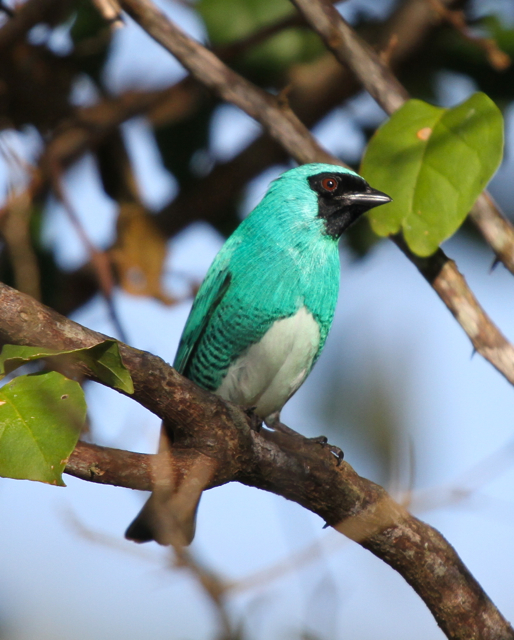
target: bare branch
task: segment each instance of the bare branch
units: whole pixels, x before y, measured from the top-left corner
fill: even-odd
[[[208,485],[212,487],[234,480],[281,495],[298,503],[321,517],[335,529],[356,541],[399,572],[423,599],[448,637],[458,639],[470,638],[499,639],[514,638],[514,632],[464,565],[452,547],[437,531],[415,518],[391,499],[383,488],[361,477],[345,462],[338,465],[334,457],[324,448],[310,441],[285,438],[280,444],[251,429],[246,416],[242,410],[201,389],[182,377],[159,358],[119,343],[123,359],[134,380],[134,399],[174,426],[175,442],[167,462],[178,479],[203,456],[216,470]],[[26,296],[0,283],[0,343],[30,344],[56,348],[75,348],[91,346],[105,337],[63,317]],[[142,489],[151,488],[162,457],[138,454],[81,443],[70,458],[66,472],[90,481]]]
[[[309,162],[314,155],[321,161],[330,162],[331,157],[315,140],[309,133],[308,129],[303,125],[284,102],[260,89],[230,69],[211,52],[188,36],[168,19],[148,0],[123,0],[122,6],[132,18],[142,25],[149,34],[175,56],[195,78],[225,100],[237,106],[266,127],[270,135],[281,143],[293,157],[301,163]]]
[[[354,31],[327,0],[291,0],[341,63],[350,67],[365,88],[389,115],[409,99],[409,95],[377,53],[364,41]],[[486,241],[491,247],[500,261],[514,274],[514,228],[501,212],[488,193],[484,191],[478,199],[471,212],[470,217]],[[446,11],[443,3],[439,0],[433,0],[442,11]]]
[[[52,172],[50,178],[54,192],[61,203],[70,221],[89,254],[97,276],[101,293],[106,303],[109,313],[111,319],[120,339],[127,342],[126,335],[116,310],[113,297],[114,283],[114,278],[112,272],[112,266],[107,253],[99,250],[92,243],[66,193],[61,180],[60,169],[58,165],[54,165],[51,169]]]
[[[465,16],[463,11],[450,10],[439,0],[428,0],[438,14],[448,22],[466,40],[484,51],[488,61],[496,71],[502,71],[508,68],[512,62],[510,56],[500,49],[496,41],[492,38],[480,37],[473,35],[466,24]]]
[[[420,259],[411,252],[398,235],[394,240],[404,253],[418,268],[439,295],[471,340],[475,349],[503,374],[514,385],[514,348],[497,328],[480,306],[454,262],[448,259],[441,250],[429,258]],[[342,62],[349,65],[369,92],[386,111],[391,113],[408,99],[408,94],[380,58],[351,28],[327,0],[292,0],[310,24],[320,35],[327,45]],[[489,238],[494,237],[494,247],[498,248],[498,257],[505,257],[507,266],[514,264],[514,230],[498,211],[485,191],[474,206],[473,220],[479,223]],[[501,230],[501,235],[496,233]]]
[[[449,259],[441,249],[428,258],[421,258],[410,251],[401,236],[393,236],[393,240],[431,285],[445,304],[472,342],[474,349],[493,365],[510,383],[514,385],[514,347],[505,337],[491,320],[479,304],[453,260]]]
[[[15,284],[22,291],[39,300],[41,295],[39,267],[32,243],[30,232],[30,219],[32,211],[32,202],[30,198],[30,189],[18,194],[13,191],[9,196],[6,204],[1,213],[0,222],[0,230],[8,249],[11,264],[13,269]]]
[[[373,49],[352,30],[329,1],[291,0],[314,30],[320,35],[327,46],[341,63],[350,68],[372,96],[387,113],[392,113],[401,106],[409,97],[407,92],[394,76],[388,67],[381,62],[379,57]]]
[[[330,453],[311,442],[272,438],[252,430],[241,410],[202,390],[180,376],[160,359],[120,344],[122,356],[134,379],[136,400],[172,425],[175,437],[173,449],[165,457],[116,452],[81,444],[70,459],[67,471],[91,481],[141,488],[152,488],[161,464],[171,469],[178,486],[199,461],[209,462],[214,471],[205,488],[235,480],[273,492],[295,501],[319,515],[337,530],[356,541],[399,571],[425,601],[447,635],[452,638],[483,637],[514,637],[512,630],[462,563],[452,548],[438,532],[417,520],[392,500],[382,488],[358,476],[348,464],[337,465]],[[212,54],[174,27],[146,1],[125,0],[124,5],[132,7],[133,12],[157,38],[162,38],[176,55],[184,59],[195,76],[224,98],[243,108],[261,122],[288,151],[301,162],[320,160],[338,162],[316,144],[306,129],[283,102],[255,87],[227,68]],[[66,319],[0,283],[0,342],[75,348],[95,344],[104,337]],[[467,302],[475,312],[476,301]],[[454,303],[459,298],[450,291]]]
[[[470,218],[484,238],[493,250],[498,261],[502,262],[509,271],[514,274],[514,228],[512,224],[505,216],[498,207],[488,191],[484,191],[478,198],[469,214]]]

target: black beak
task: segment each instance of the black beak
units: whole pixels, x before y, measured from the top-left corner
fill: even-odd
[[[393,198],[382,192],[371,188],[361,193],[347,194],[340,196],[336,196],[335,199],[339,199],[350,205],[356,205],[366,210],[373,208],[377,206],[391,202]]]
[[[362,190],[355,193],[347,193],[340,195],[335,195],[327,202],[321,198],[320,215],[326,219],[326,225],[327,233],[335,238],[339,238],[343,232],[364,213],[375,207],[391,202],[393,198],[382,192],[372,188],[369,185],[365,184],[361,187],[357,185],[357,189],[362,188]],[[323,205],[323,212],[321,206]]]

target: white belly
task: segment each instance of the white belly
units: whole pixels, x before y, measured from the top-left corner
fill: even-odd
[[[253,345],[232,364],[216,393],[225,399],[248,408],[255,407],[255,413],[262,418],[281,410],[283,406],[305,380],[319,347],[320,335],[318,324],[306,308],[302,307],[294,316],[275,322],[259,342]]]

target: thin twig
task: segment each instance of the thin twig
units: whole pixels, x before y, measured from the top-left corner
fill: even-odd
[[[54,166],[51,175],[51,181],[54,192],[59,200],[62,204],[69,219],[87,250],[96,272],[100,289],[106,303],[109,313],[109,315],[119,337],[122,341],[127,342],[126,334],[120,321],[116,310],[113,297],[114,283],[110,260],[106,252],[100,251],[96,248],[89,238],[63,187],[58,166]]]
[[[34,192],[31,187],[37,183],[37,172],[32,165],[26,162],[7,144],[0,144],[0,152],[11,170],[9,178],[9,185],[7,198],[5,203],[0,209],[0,229],[8,249],[15,282],[17,288],[39,300],[41,299],[40,273],[38,259],[33,246],[30,223],[32,214]],[[29,187],[22,191],[18,191],[14,174],[14,166],[30,178]]]
[[[409,508],[425,511],[442,508],[468,499],[477,494],[480,489],[485,485],[512,468],[514,464],[514,441],[511,439],[497,450],[481,459],[450,484],[412,493],[409,497]]]
[[[318,539],[310,543],[299,550],[271,565],[244,577],[236,580],[228,584],[227,588],[231,594],[236,594],[241,592],[258,588],[262,586],[268,586],[270,582],[281,578],[304,567],[310,563],[318,560],[323,557],[326,553],[331,553],[341,548],[348,541],[340,536],[335,536],[332,530],[323,537],[322,542]]]
[[[116,29],[124,26],[123,17],[122,19],[121,9],[117,0],[92,0],[96,8],[105,21],[109,24],[112,29]]]
[[[20,290],[39,300],[41,297],[40,274],[38,260],[32,242],[30,230],[30,222],[32,214],[32,202],[29,191],[27,190],[18,194],[13,191],[9,194],[7,202],[0,213],[0,228],[8,249],[16,286]]]
[[[469,214],[469,218],[475,225],[485,240],[493,250],[497,261],[501,262],[514,275],[514,228],[512,224],[501,211],[488,191],[484,191],[478,198]]]
[[[471,341],[475,350],[493,365],[510,383],[514,385],[514,347],[505,337],[482,308],[467,284],[465,279],[458,269],[454,261],[448,258],[441,249],[428,258],[422,258],[413,254],[407,246],[402,236],[398,235],[391,238],[394,242],[417,268],[436,292],[455,318]]]
[[[469,499],[488,483],[514,467],[514,443],[512,439],[505,444],[473,465],[466,471],[460,474],[458,478],[449,484],[436,486],[426,490],[414,491],[412,487],[398,493],[397,500],[404,506],[418,513],[446,507],[457,504]],[[319,559],[325,554],[340,550],[344,543],[344,539],[330,535],[334,532],[329,532],[323,537],[321,545],[319,539],[306,545],[301,549],[267,567],[227,584],[227,589],[232,593],[258,588],[293,572]],[[387,491],[392,492],[390,486]]]
[[[471,32],[466,22],[464,12],[460,10],[450,10],[439,0],[427,0],[437,13],[446,21],[466,40],[484,51],[489,62],[496,71],[503,71],[511,65],[511,60],[510,56],[500,49],[494,39],[476,36]]]
[[[172,566],[176,568],[186,568],[196,579],[216,610],[222,631],[219,640],[235,640],[235,636],[225,602],[228,592],[226,583],[217,575],[205,567],[193,556],[189,550],[183,547],[174,547],[175,555]]]
[[[225,606],[225,597],[228,593],[230,584],[203,565],[191,551],[183,548],[174,549],[175,555],[170,551],[169,563],[172,569],[187,569],[197,581],[200,587],[206,594],[208,598],[212,601],[220,620],[220,625],[223,631],[223,640],[228,640],[233,637],[230,619]],[[138,545],[130,544],[116,536],[109,535],[100,531],[94,530],[83,522],[72,509],[67,509],[63,514],[66,523],[77,535],[90,542],[112,550],[116,550],[145,561],[162,566],[162,558],[161,554],[150,553],[151,549]]]

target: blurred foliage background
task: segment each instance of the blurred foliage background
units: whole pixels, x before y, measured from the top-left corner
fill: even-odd
[[[4,241],[0,258],[0,278],[67,314],[85,304],[100,288],[108,297],[115,282],[132,294],[153,296],[166,303],[172,302],[160,283],[167,240],[194,220],[206,220],[225,236],[238,224],[241,200],[248,182],[272,165],[285,160],[283,152],[263,133],[242,149],[229,150],[230,159],[213,150],[212,139],[220,111],[220,103],[189,77],[162,89],[137,87],[142,79],[135,69],[130,89],[116,90],[109,81],[118,29],[107,24],[91,1],[58,0],[22,6],[27,23],[0,38],[2,52],[0,114],[3,136],[2,153],[5,165],[2,228]],[[428,101],[438,101],[442,75],[456,74],[487,94],[504,110],[509,106],[514,88],[514,68],[509,58],[514,48],[514,32],[501,7],[509,3],[455,3],[465,24],[460,30],[441,16],[442,6],[438,0],[413,2],[348,3],[355,26],[379,49],[388,51],[396,73],[412,95]],[[291,106],[308,126],[316,126],[360,92],[355,80],[324,50],[319,38],[303,25],[288,0],[203,0],[190,5],[215,51],[243,75],[272,93],[286,92]],[[111,199],[118,212],[116,235],[109,246],[88,246],[89,260],[74,270],[63,269],[41,231],[56,199],[63,202],[70,220],[76,217],[60,183],[67,169],[87,154],[93,163],[101,196]],[[160,161],[176,182],[177,196],[156,209],[145,204],[122,125],[134,117],[144,117],[157,146]],[[375,240],[365,223],[352,229],[347,241],[358,256],[364,256]],[[364,139],[374,130],[377,122],[357,115],[352,124]],[[408,19],[418,3],[431,7],[432,15],[411,25]],[[358,170],[359,151],[341,158]],[[13,138],[29,148],[18,158]],[[12,12],[6,4],[3,11],[6,32]],[[503,196],[501,203],[510,214],[512,202]]]
[[[0,3],[0,279],[61,312],[141,348],[149,348],[170,360],[191,300],[216,248],[264,193],[269,180],[291,164],[282,149],[254,122],[235,108],[221,104],[143,34],[128,18],[108,24],[93,0],[5,0]],[[245,77],[270,92],[284,95],[300,118],[329,150],[357,170],[366,141],[386,115],[362,91],[351,73],[335,61],[286,0],[160,0],[159,7]],[[336,5],[359,33],[384,54],[412,96],[438,104],[453,105],[477,90],[486,92],[504,112],[507,126],[506,159],[490,188],[506,214],[514,218],[512,168],[512,101],[514,97],[514,7],[509,0],[441,2],[437,0],[349,0]],[[390,487],[408,488],[429,477],[427,469],[437,470],[437,446],[446,447],[453,437],[434,445],[405,427],[418,419],[408,400],[415,386],[428,389],[427,378],[412,373],[420,365],[407,346],[390,343],[383,333],[361,335],[356,342],[361,350],[339,355],[338,345],[361,321],[359,313],[368,282],[355,274],[354,287],[344,286],[346,307],[354,305],[341,328],[334,328],[333,350],[317,368],[304,397],[312,412],[314,435],[323,431],[344,448],[350,463],[361,461],[359,471]],[[286,636],[306,638],[377,637],[376,633],[331,622],[342,588],[327,571],[306,586],[308,605],[320,612],[325,623],[311,628],[306,620]],[[116,434],[101,429],[110,418],[128,419],[123,410],[105,408],[115,401],[101,391],[90,395],[91,439],[125,448],[137,446],[136,426],[120,426]],[[377,239],[364,219],[343,238],[343,264],[352,273],[365,274],[388,241]],[[405,307],[418,304],[417,289],[428,289],[417,273],[399,282],[407,297],[394,316],[379,305],[381,295],[386,306],[395,274],[383,271],[375,303],[377,326],[403,326]],[[217,621],[207,615],[202,630],[153,628],[154,619],[128,629],[97,623],[96,638],[137,637],[151,632],[155,638],[216,637]],[[70,626],[59,634],[49,621],[25,628],[11,611],[0,606],[0,638],[83,638],[85,626]],[[491,285],[481,279],[494,257],[470,225],[465,224],[453,242],[465,265],[481,265],[475,285],[487,292]],[[261,600],[255,600],[251,623],[234,623],[233,637],[285,637],[283,621],[273,630],[266,626]],[[415,614],[405,628],[405,637],[442,637],[435,625],[421,632]],[[512,289],[505,288],[498,312],[504,321],[512,320]],[[451,350],[442,342],[429,348],[438,353],[437,371],[449,368],[443,355]],[[224,553],[218,546],[207,552],[200,532],[202,555],[223,565]],[[465,382],[460,369],[449,382],[441,375],[443,392]],[[404,638],[396,620],[381,637]],[[246,556],[250,543],[232,531],[233,522],[221,537],[237,536]],[[471,349],[452,325],[448,341],[462,340],[463,351]],[[435,455],[427,462],[412,454],[413,441],[418,450]],[[133,498],[125,516],[127,524],[138,506]],[[284,524],[286,540],[294,539],[293,524]],[[467,462],[441,466],[465,472]],[[477,444],[471,459],[480,461],[483,452]],[[36,563],[25,575],[28,581],[39,570]],[[496,445],[506,438],[503,432],[490,439]],[[432,344],[425,334],[409,339]],[[306,541],[295,538],[285,553]],[[411,400],[422,411],[427,400]],[[441,471],[440,481],[450,481],[449,472]],[[218,502],[204,511],[218,513]],[[115,523],[118,537],[124,524]],[[252,616],[237,611],[243,621]],[[263,565],[271,559],[262,551]],[[295,419],[308,421],[299,411]]]

